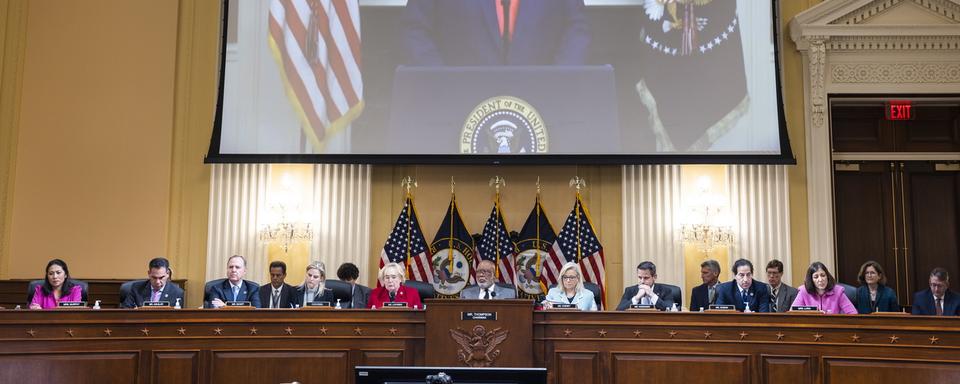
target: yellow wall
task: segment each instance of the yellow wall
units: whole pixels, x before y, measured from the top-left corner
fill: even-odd
[[[141,277],[147,258],[167,254],[180,278],[199,284],[204,275],[210,169],[201,163],[209,138],[216,95],[220,10],[218,1],[48,0],[44,1],[0,0],[0,122],[0,278],[30,278],[38,276],[47,258],[66,257],[77,277]],[[472,231],[478,231],[491,206],[487,178],[498,173],[509,181],[504,202],[509,228],[518,230],[533,200],[533,179],[541,175],[549,217],[557,227],[572,206],[572,194],[566,184],[572,175],[579,174],[590,182],[585,198],[606,249],[611,297],[622,287],[620,268],[620,170],[616,167],[433,167],[379,166],[374,168],[371,253],[372,266],[400,205],[399,178],[409,174],[420,179],[417,202],[429,238],[448,202],[449,176],[455,174],[464,215]],[[793,43],[783,37],[784,96],[790,137],[799,165],[789,169],[794,268],[806,268],[808,252],[801,61]],[[780,1],[782,36],[787,36],[787,20],[820,0]],[[193,289],[188,300],[196,303],[201,292]]]

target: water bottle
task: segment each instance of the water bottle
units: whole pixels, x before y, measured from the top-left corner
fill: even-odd
[[[678,312],[680,311],[676,303],[673,303],[670,309],[670,312]]]
[[[174,309],[182,309],[181,303],[180,302],[180,298],[176,298]]]
[[[341,299],[338,298],[336,302],[335,309],[342,309],[341,303]]]
[[[101,309],[100,302],[101,304],[101,300],[96,300],[94,304],[92,309]]]

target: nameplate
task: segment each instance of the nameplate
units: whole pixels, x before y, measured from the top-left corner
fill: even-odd
[[[236,308],[240,309],[247,308],[252,308],[252,303],[249,301],[228,301],[226,302],[225,303],[225,308]]]
[[[383,304],[383,308],[407,308],[409,303],[405,302],[386,302],[384,303]]]
[[[493,321],[497,320],[497,312],[461,312],[461,320],[481,320],[479,321],[489,320]]]
[[[170,305],[169,301],[146,301],[145,303],[144,301],[142,307],[169,307]]]
[[[331,308],[331,303],[328,301],[312,301],[314,302],[310,302],[306,303],[305,308],[311,308],[327,309]]]
[[[651,304],[634,304],[630,305],[629,310],[633,310],[646,311],[656,310],[655,306]]]
[[[572,303],[553,303],[552,306],[553,309],[578,309],[576,304]]]
[[[815,306],[791,306],[790,309],[791,312],[820,312],[819,308]]]
[[[708,308],[709,311],[736,311],[736,309],[735,305],[723,305],[711,304]]]
[[[63,308],[86,308],[87,304],[86,302],[82,301],[63,301],[65,302],[60,302],[58,303],[58,307]]]

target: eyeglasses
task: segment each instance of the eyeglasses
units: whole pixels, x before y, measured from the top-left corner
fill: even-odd
[[[400,279],[400,275],[391,275],[387,274],[389,275],[384,275],[384,278],[385,280],[390,279],[390,280],[395,279]]]
[[[575,280],[579,278],[580,277],[573,275],[575,276],[562,276],[562,279],[565,280]]]
[[[477,270],[476,273],[478,274],[482,274],[487,275],[492,274],[495,272],[491,270]]]

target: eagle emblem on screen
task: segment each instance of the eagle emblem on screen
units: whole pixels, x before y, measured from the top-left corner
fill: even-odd
[[[509,331],[503,329],[498,327],[488,332],[484,326],[480,325],[476,325],[471,332],[465,331],[459,328],[455,329],[450,329],[450,335],[456,341],[459,346],[457,351],[458,355],[458,360],[470,367],[488,367],[492,365],[494,361],[501,353],[497,347],[508,337]]]
[[[530,104],[523,100],[512,96],[498,96],[483,101],[468,115],[462,131],[459,144],[461,153],[478,154],[519,154],[546,153],[548,149],[548,139],[546,126],[536,109]]]
[[[737,32],[738,21],[734,12],[731,19],[724,20],[725,13],[721,17],[716,10],[728,5],[735,7],[736,3],[729,1],[716,7],[712,7],[714,0],[643,0],[644,12],[648,19],[657,26],[644,30],[644,42],[653,50],[670,56],[700,54],[705,54],[729,40],[730,36]]]

